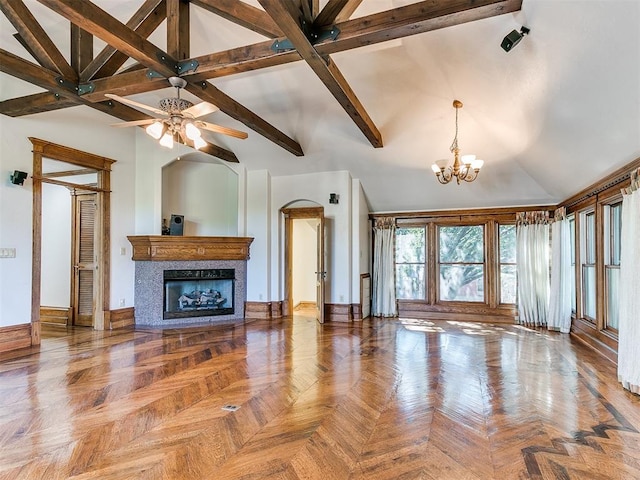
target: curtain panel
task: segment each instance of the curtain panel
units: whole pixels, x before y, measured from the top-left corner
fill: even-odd
[[[571,326],[571,284],[572,280],[571,271],[571,248],[570,225],[569,220],[566,215],[566,209],[562,207],[555,210],[554,221],[551,227],[552,244],[551,249],[551,286],[547,326],[549,330],[558,330],[563,333],[569,333]]]
[[[618,378],[623,387],[635,393],[640,394],[640,268],[640,168],[631,175],[632,182],[630,188],[623,190],[621,239],[619,309]]]
[[[392,317],[397,316],[397,310],[395,288],[395,219],[391,217],[382,217],[374,219],[374,251],[372,285],[372,312],[373,316]]]
[[[519,323],[525,325],[534,327],[547,325],[549,298],[549,216],[548,211],[532,211],[516,213],[516,245],[518,288],[517,286]]]

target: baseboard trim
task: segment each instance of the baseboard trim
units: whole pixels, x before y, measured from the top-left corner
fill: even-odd
[[[276,302],[271,302],[271,318],[282,318],[283,316],[283,302],[281,301],[274,301]]]
[[[31,324],[21,324],[19,325],[0,327],[0,353],[8,352],[14,350],[30,347],[32,344],[31,330],[32,326]]]
[[[353,313],[352,304],[329,304],[325,303],[325,322],[341,322],[345,323],[352,322],[354,318]]]
[[[110,330],[125,328],[135,326],[135,312],[134,307],[127,307],[125,308],[117,309],[105,312],[105,328],[108,324]]]
[[[60,307],[40,306],[40,321],[43,323],[61,325],[71,325],[71,308],[67,307]]]
[[[247,301],[245,304],[245,318],[258,319],[268,319],[272,318],[272,302],[251,302]]]

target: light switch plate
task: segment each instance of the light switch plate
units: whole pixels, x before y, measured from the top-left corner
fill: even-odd
[[[0,248],[0,258],[15,258],[16,256],[16,249],[14,248]]]

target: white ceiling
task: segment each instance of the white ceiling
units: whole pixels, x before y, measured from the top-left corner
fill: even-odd
[[[334,60],[383,136],[384,147],[375,150],[307,65],[300,62],[212,80],[216,86],[301,144],[306,156],[296,157],[252,131],[244,141],[221,136],[208,138],[223,147],[232,150],[248,170],[267,169],[275,176],[345,169],[361,181],[372,212],[551,204],[558,203],[616,169],[640,157],[640,0],[524,0],[522,11],[333,55]],[[265,38],[192,6],[192,56],[261,41]],[[475,183],[439,185],[429,166],[436,160],[453,157],[448,150],[455,132],[453,98],[465,103],[459,114],[459,143],[462,153],[473,153],[486,162]],[[31,0],[25,1],[41,23],[65,53],[69,51],[68,22]],[[125,23],[140,4],[139,0],[103,0],[94,2]],[[0,47],[34,61],[12,37],[14,29],[3,16],[0,20]],[[509,54],[499,48],[503,36],[524,24],[532,30]],[[353,17],[412,3],[407,1],[365,0]],[[205,119],[242,130],[247,128],[219,111]],[[172,89],[130,97],[153,105]],[[149,38],[161,48],[165,46],[162,27]],[[103,114],[105,129],[115,119]],[[24,94],[39,91],[34,87],[24,87]],[[96,52],[104,44],[96,39]],[[3,115],[0,122],[12,121]]]

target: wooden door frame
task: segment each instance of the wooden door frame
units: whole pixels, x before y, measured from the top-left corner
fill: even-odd
[[[293,220],[300,219],[324,219],[324,207],[321,206],[317,207],[282,208],[280,211],[284,218],[284,266],[285,278],[283,308],[283,315],[288,316],[293,315],[293,271],[292,267],[293,263]]]
[[[101,240],[96,249],[96,262],[97,270],[95,292],[94,329],[101,330],[109,328],[105,323],[105,314],[110,309],[110,178],[111,166],[115,160],[74,149],[36,138],[28,137],[33,146],[33,161],[32,250],[32,287],[31,310],[31,345],[40,345],[41,268],[42,250],[42,182],[69,187],[75,187],[97,192],[96,228],[99,229],[98,236]],[[43,158],[59,161],[97,171],[97,187],[77,185],[43,176],[42,166]]]

